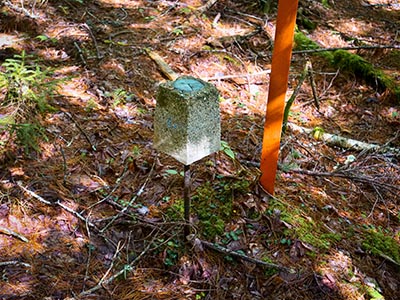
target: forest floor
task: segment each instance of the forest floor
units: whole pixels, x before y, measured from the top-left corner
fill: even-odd
[[[259,165],[276,15],[275,1],[221,0],[203,11],[198,9],[208,1],[49,0],[45,1],[4,1],[0,13],[0,60],[3,76],[0,117],[0,299],[392,299],[400,299],[400,168],[399,164],[400,132],[400,102],[391,92],[364,81],[357,74],[334,67],[318,55],[294,49],[289,82],[288,99],[296,88],[307,62],[311,63],[312,71],[301,86],[289,116],[290,123],[314,130],[312,135],[288,128],[282,139],[275,195],[268,195],[259,184]],[[153,149],[153,120],[158,84],[168,79],[148,53],[149,49],[160,56],[176,73],[195,76],[214,84],[219,89],[223,150],[191,165],[192,241],[185,241],[183,235],[183,166],[172,158]],[[302,0],[299,7],[298,30],[324,48],[356,47],[351,53],[358,54],[400,84],[400,9],[398,1],[352,0],[321,1]],[[373,150],[346,149],[318,139],[324,132],[383,146]],[[27,57],[16,59],[24,50]]]

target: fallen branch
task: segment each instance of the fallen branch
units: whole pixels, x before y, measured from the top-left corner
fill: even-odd
[[[170,80],[174,80],[178,78],[179,76],[179,74],[172,70],[170,66],[166,63],[160,55],[155,52],[151,51],[151,50],[146,48],[145,50],[146,52],[152,60],[156,62],[156,63],[159,67],[164,75]]]
[[[352,46],[347,47],[327,48],[323,48],[304,50],[295,50],[291,53],[296,54],[307,54],[321,52],[329,51],[346,50],[352,50],[371,49],[400,49],[400,46],[394,45],[373,45],[369,46],[365,45],[367,46],[356,46],[350,47]]]
[[[189,235],[188,238],[189,242],[191,242],[196,248],[200,245],[212,250],[244,260],[255,264],[261,266],[269,268],[273,268],[291,273],[292,273],[296,272],[294,270],[277,264],[267,262],[254,258],[250,257],[246,255],[229,249],[217,244],[195,238],[195,236],[193,235]]]
[[[24,14],[26,16],[32,19],[36,19],[40,17],[31,13],[26,9],[25,8],[16,6],[9,1],[6,0],[2,3],[4,3],[4,5],[8,7],[12,10],[18,13]],[[22,0],[21,2],[23,3]]]
[[[18,181],[17,184],[20,188],[34,198],[47,205],[52,205],[50,206],[57,205],[59,206],[68,212],[72,214],[87,224],[94,229],[98,230],[96,226],[86,218],[74,210],[70,208],[64,204],[59,200],[55,202],[51,202],[45,199],[34,192],[26,188],[22,185],[22,182]]]
[[[24,236],[20,234],[5,227],[1,226],[0,227],[0,233],[14,237],[19,239],[24,242],[29,242],[29,240]]]
[[[122,216],[132,205],[137,199],[139,197],[140,197],[144,190],[153,172],[155,164],[155,160],[154,162],[148,176],[147,177],[145,181],[137,193],[132,197],[130,201],[119,213],[112,217],[112,218],[100,231],[100,233],[102,233],[108,229],[116,219]]]
[[[197,9],[196,12],[203,13],[210,9],[218,0],[210,0],[206,2],[207,3]]]
[[[18,261],[7,261],[3,262],[0,262],[0,266],[16,265],[21,265],[25,267],[30,268],[31,266],[30,264]]]
[[[307,175],[311,176],[328,177],[336,177],[348,179],[366,184],[369,184],[373,186],[379,186],[396,195],[400,192],[400,187],[376,180],[376,179],[370,176],[356,175],[351,174],[350,171],[345,171],[323,172],[319,172],[301,169],[284,170],[280,167],[279,169],[287,173],[295,173]]]
[[[318,132],[318,134],[314,134],[314,138],[318,140],[322,141],[331,146],[335,146],[340,147],[345,149],[349,149],[359,151],[373,151],[381,153],[392,153],[396,155],[396,156],[400,156],[400,149],[391,147],[383,146],[376,144],[372,144],[356,140],[350,138],[346,138],[338,135],[322,132]],[[292,123],[287,123],[287,127],[291,130],[296,133],[302,133],[311,134],[315,133],[315,129],[306,128]]]

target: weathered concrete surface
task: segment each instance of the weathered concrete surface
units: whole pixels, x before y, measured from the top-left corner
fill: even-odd
[[[160,85],[157,96],[157,103],[155,111],[154,130],[154,147],[160,151],[170,155],[182,163],[188,165],[220,149],[220,123],[219,94],[217,89],[213,85],[199,79],[188,76],[183,76],[174,81],[169,81]]]

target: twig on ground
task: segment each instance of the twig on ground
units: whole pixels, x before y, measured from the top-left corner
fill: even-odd
[[[17,184],[20,188],[34,198],[47,205],[52,205],[50,206],[56,205],[60,206],[62,208],[75,216],[89,225],[89,226],[98,231],[97,227],[91,222],[80,214],[74,210],[70,208],[64,204],[59,200],[53,203],[45,199],[34,192],[24,187],[20,181],[18,181]]]
[[[114,263],[118,255],[121,251],[121,250],[124,246],[123,244],[121,247],[121,242],[119,241],[116,249],[112,259],[109,267],[105,273],[100,280],[98,284],[102,284],[108,275],[111,271],[114,265]]]
[[[354,150],[359,151],[366,150],[371,151],[375,151],[381,153],[392,153],[398,156],[400,155],[400,149],[391,147],[387,147],[376,144],[372,144],[352,139],[343,137],[338,135],[327,133],[322,133],[318,135],[318,140],[320,140],[331,146],[337,146],[342,148]],[[286,123],[289,129],[296,133],[301,133],[312,134],[314,131],[314,129],[307,128],[291,123]]]
[[[179,76],[179,74],[172,70],[170,66],[166,63],[160,55],[155,52],[151,51],[151,50],[146,48],[145,50],[146,52],[149,56],[159,67],[164,75],[170,80],[174,80],[178,78]]]
[[[255,264],[261,266],[269,268],[274,268],[279,270],[288,272],[292,273],[295,272],[293,269],[289,268],[276,264],[263,261],[260,260],[255,258],[250,257],[244,254],[233,251],[222,246],[217,244],[195,238],[195,235],[189,235],[188,239],[194,246],[198,246],[200,244],[205,247],[219,252],[224,254],[233,256],[241,259]]]
[[[103,57],[100,53],[100,51],[95,37],[91,29],[87,23],[85,23],[80,26],[85,29],[89,34],[94,44],[96,51],[96,56],[98,60],[102,59]]]
[[[254,73],[230,75],[218,76],[211,77],[201,78],[206,81],[210,81],[221,80],[238,78],[242,77],[257,76],[269,74],[271,73],[271,70],[267,70],[263,71]]]
[[[29,242],[29,240],[24,236],[14,231],[2,226],[0,226],[0,234],[3,234],[11,236],[19,239],[24,242]]]
[[[81,127],[79,124],[73,117],[69,112],[65,111],[64,112],[71,120],[76,125],[79,130],[83,135],[91,147],[93,151],[97,151],[96,147],[93,144],[86,133]]]
[[[296,50],[291,53],[293,54],[303,54],[321,52],[328,51],[347,50],[352,50],[371,49],[400,49],[400,46],[394,45],[373,45],[369,46],[365,45],[367,46],[356,46],[350,47],[352,46],[347,47],[327,48],[321,48],[306,50]]]
[[[196,12],[201,13],[203,13],[210,9],[218,0],[210,0],[208,1],[202,6],[197,9]]]
[[[32,191],[31,191],[23,186],[21,181],[17,181],[17,184],[20,188],[31,196],[43,203],[47,205],[53,205],[55,204],[51,202],[47,200],[46,200]]]
[[[119,271],[107,279],[98,282],[95,286],[88,290],[80,293],[79,296],[80,297],[89,295],[107,285],[117,278],[122,275],[130,272],[134,270],[134,268],[133,268],[138,261],[149,251],[152,246],[155,239],[156,239],[157,235],[154,234],[152,239],[145,248],[133,261],[128,264],[124,265],[124,267]]]
[[[0,262],[0,266],[16,265],[21,265],[25,267],[30,268],[31,266],[30,264],[18,261],[3,261],[5,262]]]
[[[22,8],[17,6],[13,4],[9,1],[6,0],[3,2],[5,6],[9,7],[10,9],[15,11],[16,12],[21,13],[28,17],[32,19],[37,19],[40,17],[37,15],[33,14],[26,9],[22,7]]]
[[[73,43],[78,52],[79,56],[82,61],[83,65],[87,65],[87,63],[84,57],[83,51],[82,50],[78,44],[79,43],[75,42]]]
[[[156,160],[154,160],[154,162],[148,175],[145,181],[137,193],[133,196],[128,204],[117,214],[100,230],[100,233],[102,233],[109,228],[116,219],[123,215],[141,195],[143,193],[146,186],[153,172]]]
[[[59,200],[58,200],[54,203],[59,206],[68,212],[72,214],[84,222],[92,228],[97,229],[96,225],[95,225],[86,218],[84,217],[80,214],[71,208],[70,208],[64,204]]]

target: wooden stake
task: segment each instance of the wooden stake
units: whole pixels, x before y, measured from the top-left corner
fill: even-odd
[[[184,214],[185,222],[184,233],[185,239],[190,233],[190,207],[191,203],[190,194],[190,176],[191,178],[190,169],[190,165],[185,165],[184,168]]]
[[[260,181],[261,185],[266,189],[266,191],[273,195],[277,168],[278,155],[279,151],[283,117],[287,87],[295,24],[298,4],[298,0],[280,0],[278,6],[278,13],[273,54],[272,58],[271,75],[265,124],[264,129],[262,151],[260,167],[262,174]]]

